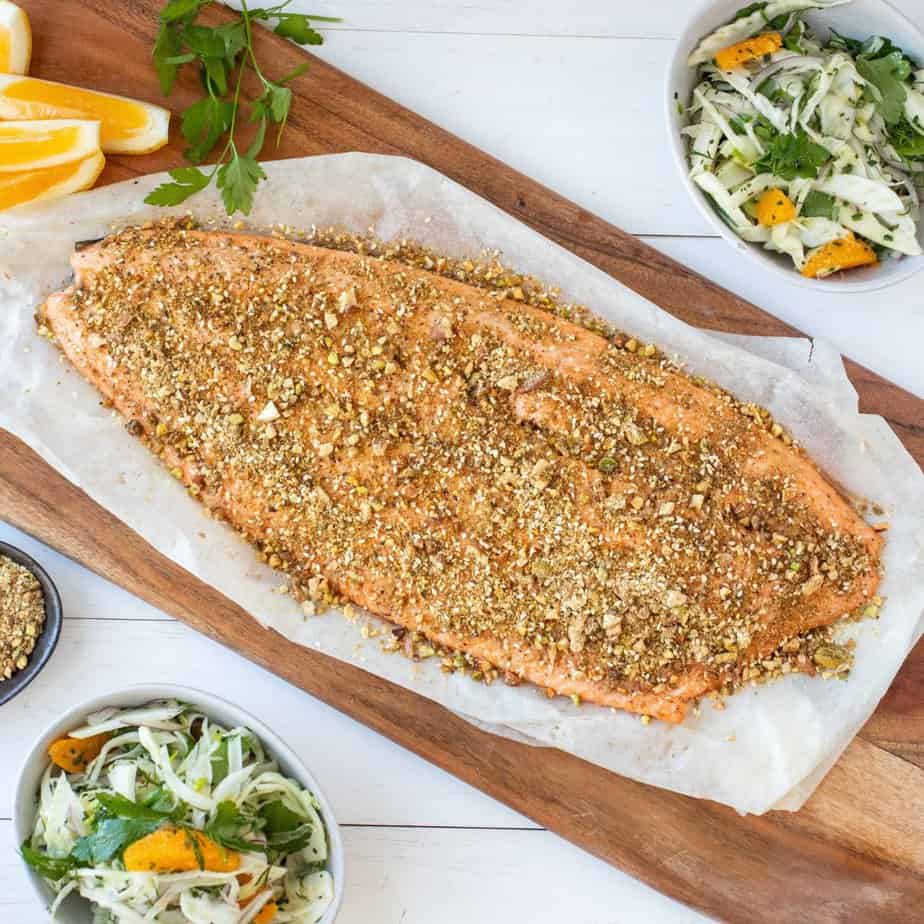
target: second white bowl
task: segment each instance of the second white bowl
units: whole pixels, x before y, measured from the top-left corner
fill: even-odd
[[[803,277],[793,266],[790,258],[765,250],[759,245],[743,241],[718,216],[703,193],[689,178],[685,142],[679,131],[685,124],[685,115],[678,111],[678,103],[688,104],[696,81],[696,69],[687,66],[687,57],[702,37],[733,19],[746,0],[709,0],[696,8],[673,49],[665,85],[665,110],[669,139],[675,164],[689,193],[712,226],[738,253],[758,263],[778,277],[799,285],[828,292],[852,292],[867,291],[898,283],[924,268],[924,257],[905,257],[899,260],[886,260],[876,265],[821,279]],[[823,11],[809,13],[805,18],[815,32],[824,36],[831,27],[844,35],[864,39],[872,35],[887,36],[919,62],[924,62],[924,32],[885,0],[854,0],[850,3]],[[919,225],[919,236],[924,243],[924,229]]]
[[[37,794],[42,776],[48,764],[47,748],[49,744],[85,722],[87,715],[109,706],[121,707],[138,706],[153,700],[174,699],[197,706],[207,715],[226,726],[242,725],[254,732],[277,762],[284,774],[291,777],[313,793],[321,807],[320,813],[328,834],[329,852],[328,867],[334,882],[334,901],[319,924],[333,924],[341,905],[344,885],[344,861],[341,835],[330,805],[314,777],[294,752],[263,722],[239,707],[213,694],[186,686],[167,684],[152,684],[129,687],[90,699],[68,710],[38,738],[22,766],[15,791],[13,824],[16,849],[32,833],[37,807]],[[56,916],[56,924],[90,924],[92,917],[90,902],[73,893],[63,903]],[[23,872],[27,874],[40,901],[47,907],[54,897],[44,881],[23,862]]]

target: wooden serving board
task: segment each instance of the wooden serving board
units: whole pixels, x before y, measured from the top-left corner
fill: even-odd
[[[530,748],[477,730],[436,704],[356,668],[298,646],[257,625],[242,609],[168,560],[50,468],[22,443],[0,430],[0,515],[105,577],[588,850],[659,889],[719,919],[736,922],[906,922],[924,914],[924,646],[914,650],[879,709],[800,813],[741,817],[728,808],[635,783],[553,749]],[[298,81],[296,101],[278,156],[358,151],[407,155],[434,167],[599,267],[684,320],[704,328],[759,335],[798,335],[797,331],[319,60],[313,59],[310,73]],[[31,18],[35,40],[33,74],[162,102],[149,57],[156,24],[157,0],[21,0]],[[860,366],[847,362],[864,410],[885,416],[920,464],[924,464],[924,402]],[[143,158],[111,158],[103,181],[115,181],[181,164],[182,139],[177,136],[168,148]],[[276,74],[286,73],[306,56],[299,49],[261,29],[259,53]],[[181,83],[169,103],[177,111],[198,95],[194,79]]]

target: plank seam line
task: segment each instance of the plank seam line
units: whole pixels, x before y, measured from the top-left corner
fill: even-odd
[[[318,30],[329,34],[344,33],[412,35],[417,36],[445,36],[480,37],[559,39],[569,39],[611,41],[629,40],[637,41],[673,42],[677,40],[677,36],[663,35],[573,33],[543,33],[521,32],[418,29],[392,29],[375,27],[345,26],[330,25]]]

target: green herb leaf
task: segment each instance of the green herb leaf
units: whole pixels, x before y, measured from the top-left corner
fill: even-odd
[[[97,823],[93,832],[77,840],[71,855],[74,859],[85,865],[95,865],[106,862],[122,854],[125,848],[135,841],[148,835],[165,823],[165,817],[161,816],[156,820],[149,820],[122,818],[104,818]]]
[[[157,809],[148,804],[135,802],[120,795],[101,792],[95,797],[102,813],[109,817],[116,817],[134,820],[162,822],[171,816],[171,812]]]
[[[204,174],[195,167],[183,167],[170,170],[169,174],[175,182],[171,183],[164,183],[155,188],[144,200],[148,204],[159,206],[175,206],[180,204],[196,193],[207,187],[211,179],[210,175]]]
[[[173,22],[194,16],[199,12],[202,7],[208,5],[212,0],[169,0],[161,11],[160,16],[161,21],[167,23]]]
[[[215,145],[221,136],[230,130],[234,112],[234,106],[228,101],[211,96],[207,96],[192,105],[183,112],[181,130],[184,137],[190,145],[184,153],[185,157],[194,163],[202,162]]]
[[[134,802],[118,794],[98,793],[97,798],[98,808],[92,832],[78,840],[72,852],[72,857],[81,864],[91,865],[106,862],[120,855],[129,844],[153,832],[171,819],[171,813],[158,810],[146,804]]]
[[[274,31],[280,36],[291,39],[302,45],[318,45],[323,44],[323,36],[312,28],[308,17],[300,14],[285,14],[280,17]]]
[[[250,826],[250,822],[243,815],[239,813],[234,802],[225,800],[218,805],[215,816],[209,823],[205,829],[205,833],[212,839],[227,848],[246,851],[254,849],[254,844],[244,839],[242,835]]]
[[[766,2],[754,2],[738,10],[733,21],[735,21],[746,18],[754,13],[764,9],[769,4]]]
[[[264,823],[264,832],[269,847],[282,853],[290,853],[304,848],[310,840],[313,827],[304,816],[293,811],[280,800],[275,800],[263,806],[260,812],[260,816]]]
[[[895,125],[902,119],[907,92],[904,82],[911,73],[911,66],[900,50],[896,50],[883,57],[869,59],[862,56],[857,59],[857,70],[872,86],[873,101],[887,125]]]
[[[248,154],[240,155],[232,143],[232,156],[229,162],[221,165],[217,172],[216,182],[219,189],[228,214],[233,214],[240,210],[244,215],[248,215],[252,208],[253,197],[260,180],[265,179],[265,173],[255,159]]]
[[[803,203],[802,208],[800,213],[801,217],[817,217],[835,220],[836,206],[835,198],[827,194],[813,189],[806,197]]]
[[[60,880],[79,865],[73,857],[55,858],[49,856],[31,846],[29,840],[25,840],[20,848],[20,853],[26,863],[41,876],[54,882]]]
[[[829,43],[833,48],[846,51],[850,54],[855,57],[861,53],[863,46],[863,42],[841,35],[831,27]]]
[[[797,134],[779,134],[773,139],[764,156],[754,165],[758,173],[769,173],[791,181],[797,177],[817,178],[819,167],[832,156],[827,149],[814,141],[800,128]]]
[[[912,161],[924,158],[924,134],[918,132],[907,118],[902,118],[889,130],[889,138],[897,153],[906,161]]]
[[[273,800],[262,807],[259,814],[264,823],[264,829],[267,835],[271,835],[293,831],[306,822],[305,816],[293,811],[280,800]]]
[[[198,14],[213,0],[168,0],[160,12],[160,26],[154,48],[154,63],[163,92],[169,96],[182,65],[197,64],[206,96],[190,105],[182,115],[182,132],[189,145],[183,155],[193,164],[202,163],[223,137],[227,139],[215,169],[209,175],[191,167],[170,171],[173,182],[161,184],[144,201],[158,206],[176,206],[209,185],[214,177],[229,215],[239,211],[249,215],[256,187],[266,175],[256,160],[262,148],[268,121],[279,126],[280,135],[290,114],[293,94],[286,84],[308,69],[305,62],[277,81],[267,79],[258,63],[252,41],[251,23],[254,19],[275,21],[275,32],[301,44],[320,45],[324,39],[312,26],[312,22],[338,22],[336,18],[286,12],[290,0],[271,7],[248,10],[245,3],[238,19],[212,27],[197,22]],[[240,155],[235,142],[244,72],[252,69],[264,89],[251,103],[251,121],[259,123],[256,137],[245,154]]]
[[[153,51],[154,64],[162,92],[167,96],[171,92],[179,70],[178,58],[182,56],[182,44],[178,30],[167,23],[161,23],[157,35]]]

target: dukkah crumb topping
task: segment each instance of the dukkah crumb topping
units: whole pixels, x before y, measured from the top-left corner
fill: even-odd
[[[386,246],[360,236],[315,233],[310,242],[326,249],[297,249],[274,239],[202,234],[183,225],[124,230],[105,241],[71,297],[88,346],[82,362],[113,383],[109,397],[190,491],[257,545],[270,565],[285,572],[307,612],[342,598],[403,623],[390,645],[490,679],[547,676],[552,689],[580,699],[590,688],[691,698],[709,690],[797,670],[841,675],[849,666],[849,652],[813,629],[871,604],[879,551],[841,514],[825,518],[828,485],[769,413],[683,372],[654,346],[613,330],[539,283],[506,270],[497,262],[450,261],[406,242]]]
[[[30,570],[0,554],[0,679],[6,680],[27,666],[29,658],[42,631],[45,617],[44,599],[40,584]]]

